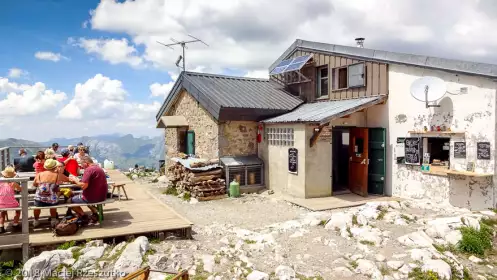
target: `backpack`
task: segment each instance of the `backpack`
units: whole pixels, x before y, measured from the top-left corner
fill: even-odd
[[[54,228],[54,234],[57,236],[67,236],[75,234],[78,230],[80,226],[80,222],[78,218],[76,217],[64,217]]]

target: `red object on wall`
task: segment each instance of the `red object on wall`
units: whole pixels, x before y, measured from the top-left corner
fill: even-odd
[[[263,126],[259,124],[258,126],[257,139],[257,143],[261,143],[262,141],[262,136]]]

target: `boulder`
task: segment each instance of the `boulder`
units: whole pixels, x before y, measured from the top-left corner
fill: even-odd
[[[379,271],[375,264],[372,261],[364,259],[359,259],[357,262],[356,272],[362,274],[369,276],[371,276],[377,272],[375,271]]]
[[[472,255],[468,258],[471,262],[476,263],[478,263],[476,264],[483,262],[483,260],[479,258]]]
[[[383,262],[387,259],[386,258],[384,255],[380,254],[376,254],[375,256],[375,260],[378,262]]]
[[[429,260],[425,261],[421,268],[423,272],[432,271],[438,274],[441,279],[451,279],[452,275],[451,268],[449,264],[448,264],[444,261],[440,259],[436,259],[438,260]]]
[[[44,251],[39,255],[30,259],[24,264],[22,272],[23,279],[28,280],[35,280],[47,278],[53,270],[59,266],[64,260],[72,259],[72,252],[68,250],[55,250],[51,251]]]
[[[351,226],[352,222],[352,215],[349,213],[339,212],[335,212],[337,213],[332,213],[332,215],[330,219],[325,226],[326,229],[332,230],[346,228],[347,226]]]
[[[349,278],[353,276],[354,274],[351,270],[346,267],[335,267],[333,270],[333,275],[337,277],[344,277]]]
[[[157,178],[158,179],[156,180],[160,183],[166,183],[168,180],[166,176],[164,175],[160,176]]]
[[[397,270],[404,265],[404,262],[402,261],[388,261],[387,264],[388,267],[394,270]]]
[[[93,264],[97,261],[96,260],[102,257],[104,253],[105,249],[104,245],[99,247],[87,247],[81,251],[85,251],[78,259],[73,265],[72,268],[76,270],[81,269],[88,265],[89,264]]]
[[[461,234],[460,230],[451,230],[444,238],[444,240],[448,243],[452,245],[456,245],[462,238],[462,232]]]
[[[389,207],[395,209],[401,209],[401,206],[399,202],[397,201],[389,201],[387,202]]]
[[[295,278],[296,274],[294,270],[290,267],[288,266],[280,265],[275,269],[275,273],[276,277],[280,280],[292,280]]]
[[[248,275],[246,279],[249,280],[269,280],[269,275],[266,273],[255,270]]]
[[[477,218],[469,217],[465,217],[463,218],[462,219],[465,226],[471,227],[477,230],[480,230],[480,225],[479,220],[475,219]]]
[[[131,243],[126,246],[123,252],[119,258],[114,265],[114,271],[117,273],[121,273],[128,274],[133,272],[140,268],[143,261],[143,257],[149,248],[149,243],[147,238],[143,236],[140,236]]]
[[[115,257],[115,255],[121,251],[126,247],[127,243],[123,241],[124,242],[122,242],[118,244],[113,248],[109,254],[110,259],[111,258]]]
[[[167,269],[167,262],[168,258],[167,255],[161,254],[156,254],[148,256],[148,263],[151,268],[151,269],[163,271]]]
[[[197,204],[199,202],[197,198],[192,197],[191,199],[190,197],[189,203],[192,204]]]
[[[430,226],[425,230],[426,234],[432,238],[444,238],[451,229],[449,228],[448,224],[441,223],[439,224],[435,224]]]
[[[215,259],[213,255],[203,255],[202,258],[203,265],[204,269],[204,271],[211,273],[215,272],[214,271]]]
[[[423,231],[417,231],[397,238],[398,242],[406,246],[413,247],[419,247],[424,248],[431,247],[433,243],[433,240]]]
[[[432,259],[433,255],[429,250],[425,249],[412,249],[411,252],[411,259],[415,261],[423,261]]]

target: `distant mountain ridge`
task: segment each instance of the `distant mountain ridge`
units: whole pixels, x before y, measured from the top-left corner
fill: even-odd
[[[75,145],[80,142],[89,147],[91,156],[95,158],[101,163],[106,159],[114,161],[116,168],[126,169],[137,164],[141,166],[152,167],[157,167],[159,160],[164,159],[165,149],[164,137],[140,137],[136,138],[130,134],[123,135],[119,134],[109,134],[107,135],[92,136],[90,137],[86,136],[78,138],[57,138],[44,142],[36,142],[27,140],[11,138],[5,139],[0,139],[0,147],[11,146],[35,146],[48,147],[55,142],[62,146]],[[31,153],[35,153],[37,149],[27,149]],[[17,151],[11,151],[11,155],[16,155]]]

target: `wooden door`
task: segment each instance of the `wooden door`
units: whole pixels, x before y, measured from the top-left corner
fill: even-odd
[[[368,193],[371,194],[383,195],[386,183],[386,128],[369,128],[369,151],[368,182]]]
[[[356,194],[366,197],[368,194],[368,128],[350,128],[349,155],[349,187],[350,191]]]

